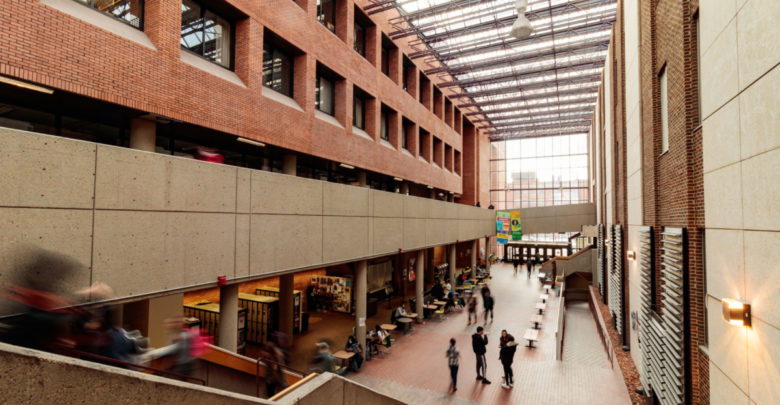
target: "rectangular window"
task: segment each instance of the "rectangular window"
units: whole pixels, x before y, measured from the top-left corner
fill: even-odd
[[[318,75],[316,79],[315,98],[315,107],[320,111],[330,115],[334,115],[334,85],[333,81]]]
[[[660,78],[660,93],[661,115],[661,139],[662,153],[668,152],[669,146],[668,119],[668,99],[666,65],[661,69]]]
[[[317,0],[317,17],[318,21],[331,31],[335,33],[335,15],[336,13],[335,0]]]
[[[697,89],[697,100],[698,110],[697,119],[699,124],[701,124],[702,117],[701,94],[701,60],[700,33],[699,16],[698,11],[694,16],[694,26],[696,37],[696,51],[697,79],[696,83]]]
[[[263,50],[263,85],[272,89],[289,97],[293,97],[294,59],[292,55],[281,50],[272,44],[266,43]]]
[[[354,50],[361,55],[365,57],[366,55],[366,28],[362,25],[356,22],[354,26],[354,36],[355,34],[354,43]]]
[[[402,123],[401,132],[401,138],[402,148],[408,150],[408,142],[407,138],[408,132],[408,124],[405,122]]]
[[[387,113],[383,110],[382,109],[380,116],[380,137],[382,140],[389,141],[388,120]]]
[[[384,75],[389,76],[389,50],[383,47],[381,53],[381,70]]]
[[[76,0],[77,2],[116,18],[138,29],[143,29],[143,13],[144,0],[116,0],[112,1],[90,0]]]
[[[362,95],[355,91],[353,98],[353,126],[361,129],[365,129],[365,106],[366,102]]]
[[[181,47],[226,68],[231,68],[232,25],[225,19],[203,7],[193,0],[182,0]]]

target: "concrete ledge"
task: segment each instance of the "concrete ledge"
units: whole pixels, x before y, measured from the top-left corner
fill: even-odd
[[[94,403],[113,404],[134,403],[139,404],[162,403],[199,405],[238,404],[273,404],[273,402],[252,397],[170,379],[71,358],[45,352],[0,343],[0,390],[3,394],[2,403],[25,404],[59,404]]]

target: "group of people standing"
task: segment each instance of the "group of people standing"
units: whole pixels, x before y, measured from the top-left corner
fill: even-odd
[[[499,345],[500,352],[499,359],[503,367],[504,374],[502,387],[508,389],[513,387],[514,382],[512,365],[517,346],[514,337],[505,330],[502,330]],[[476,332],[471,336],[472,340],[472,348],[476,358],[476,367],[477,375],[476,380],[484,384],[491,384],[491,381],[487,379],[486,374],[487,363],[486,356],[488,341],[488,336],[483,327],[478,325]],[[460,352],[456,345],[456,340],[451,337],[449,346],[446,351],[450,370],[451,382],[449,390],[451,394],[457,391],[457,377],[459,366]]]
[[[514,383],[513,373],[511,368],[516,350],[517,344],[514,337],[503,329],[499,342],[500,353],[499,358],[502,364],[504,372],[502,387],[507,388],[512,388]],[[476,369],[477,375],[476,380],[484,384],[491,384],[486,375],[487,361],[486,356],[488,341],[488,335],[483,326],[477,326],[476,332],[472,336],[472,349],[476,358]],[[450,393],[457,391],[457,377],[459,366],[460,352],[456,345],[456,340],[451,337],[449,346],[446,351],[451,378]],[[493,310],[495,301],[488,286],[484,285],[481,290],[484,310],[484,324],[488,325],[488,316],[493,322]],[[477,323],[477,300],[473,294],[468,297],[466,305],[468,309],[468,327],[472,322],[472,317],[475,324]]]

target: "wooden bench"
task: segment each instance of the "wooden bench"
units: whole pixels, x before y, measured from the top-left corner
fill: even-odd
[[[543,320],[542,315],[536,314],[538,315],[533,315],[530,320],[533,324],[534,322],[534,329],[539,329],[539,325],[542,321]]]
[[[523,338],[524,339],[528,340],[528,347],[530,348],[534,348],[533,343],[534,342],[538,340],[538,336],[539,330],[537,329],[526,329]]]
[[[535,308],[539,310],[539,314],[541,315],[546,308],[546,304],[544,303],[538,302],[535,307]]]
[[[546,300],[549,299],[549,294],[544,293],[546,294],[541,294],[539,297],[539,299],[541,299],[543,303],[546,303]]]

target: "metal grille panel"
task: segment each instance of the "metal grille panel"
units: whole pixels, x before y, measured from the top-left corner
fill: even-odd
[[[685,269],[686,237],[684,228],[666,228],[662,234],[662,263],[661,273],[662,286],[661,295],[664,305],[660,316],[653,309],[653,258],[652,245],[653,239],[652,228],[646,227],[640,231],[641,254],[640,261],[642,272],[641,286],[642,292],[642,321],[640,325],[640,342],[644,367],[643,384],[649,388],[663,405],[683,404],[686,398],[685,385],[685,295],[685,284],[684,279]]]
[[[598,288],[601,295],[605,296],[606,291],[605,291],[604,268],[605,262],[604,233],[604,225],[599,223],[598,227],[597,250],[597,272],[596,276]]]
[[[608,273],[609,280],[608,285],[609,290],[608,299],[609,308],[615,321],[615,327],[622,336],[623,332],[623,270],[621,253],[622,251],[622,225],[613,225],[610,229],[610,243],[608,247],[609,275]]]

